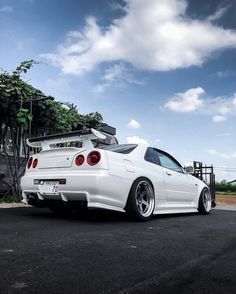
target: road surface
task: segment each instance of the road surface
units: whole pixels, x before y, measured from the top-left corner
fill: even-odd
[[[13,208],[9,209],[0,209],[0,293],[97,293],[185,293],[215,293],[235,293],[236,289],[236,211],[215,210],[208,216],[201,216],[196,214],[184,215],[155,216],[151,221],[144,223],[131,222],[122,214],[103,211],[91,211],[85,216],[74,215],[68,218],[57,217],[47,209],[25,208]]]

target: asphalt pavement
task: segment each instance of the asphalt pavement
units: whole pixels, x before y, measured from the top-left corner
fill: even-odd
[[[0,209],[0,293],[93,293],[158,293],[192,293],[223,293],[236,293],[236,211],[213,210],[209,216],[202,216],[195,214],[156,216],[150,221],[145,223],[130,222],[124,214],[103,211],[92,211],[83,216],[74,215],[70,217],[57,217],[47,209],[25,208],[13,208],[9,209]]]

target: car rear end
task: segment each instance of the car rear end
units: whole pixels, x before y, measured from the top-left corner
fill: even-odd
[[[111,174],[109,165],[112,161],[108,159],[107,150],[95,148],[85,148],[65,147],[63,148],[55,148],[41,151],[37,154],[31,156],[27,163],[25,175],[21,178],[21,183],[23,202],[39,207],[49,207],[57,203],[62,203],[71,205],[85,202],[87,206],[93,208],[102,208],[123,211],[130,186],[131,181],[124,177]]]

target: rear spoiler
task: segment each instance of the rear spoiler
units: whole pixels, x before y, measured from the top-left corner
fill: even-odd
[[[42,150],[47,150],[51,149],[51,145],[63,143],[76,142],[82,142],[84,148],[92,149],[94,147],[91,141],[91,140],[96,139],[106,139],[106,136],[104,135],[100,132],[92,128],[92,129],[81,130],[67,133],[57,134],[33,138],[30,138],[26,140],[28,146],[34,148],[42,148]]]

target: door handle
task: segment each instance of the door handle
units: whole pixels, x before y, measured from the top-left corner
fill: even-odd
[[[173,174],[166,171],[166,173],[169,177],[170,176]]]

